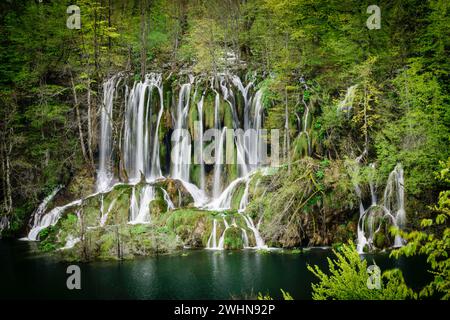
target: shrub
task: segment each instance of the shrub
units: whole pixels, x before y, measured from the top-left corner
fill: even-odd
[[[384,272],[381,276],[380,289],[370,289],[367,284],[369,276],[367,269],[367,260],[361,259],[354,245],[351,241],[349,244],[343,244],[339,252],[333,249],[333,252],[337,259],[332,260],[328,257],[329,270],[329,274],[324,273],[316,264],[314,267],[308,265],[308,270],[312,272],[321,282],[312,285],[313,292],[312,297],[315,300],[325,300],[329,299],[336,300],[394,300],[411,298],[415,297],[414,293],[405,284],[401,271],[397,269]]]

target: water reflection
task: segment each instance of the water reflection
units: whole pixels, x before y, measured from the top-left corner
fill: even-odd
[[[278,252],[263,255],[253,250],[231,251],[187,250],[182,254],[144,258],[127,261],[97,262],[80,265],[82,274],[82,291],[69,291],[66,287],[66,269],[68,265],[45,256],[38,256],[31,254],[27,243],[0,241],[0,298],[17,298],[102,299],[222,299],[255,297],[258,292],[269,293],[276,298],[281,298],[280,288],[290,292],[295,299],[311,299],[311,283],[317,279],[307,270],[307,264],[316,264],[326,270],[328,265],[326,258],[332,256],[331,250],[313,249],[301,254],[285,254]],[[364,256],[371,263],[373,258],[383,271],[395,267],[401,268],[409,285],[420,288],[429,278],[423,258],[401,259],[397,261],[389,258],[388,254]]]

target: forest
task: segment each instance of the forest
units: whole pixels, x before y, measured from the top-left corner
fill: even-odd
[[[312,299],[385,299],[450,298],[450,226],[450,94],[449,90],[450,2],[443,0],[418,1],[294,0],[5,0],[0,3],[0,181],[0,241],[22,238],[37,240],[36,251],[54,254],[66,261],[118,260],[172,253],[187,247],[229,251],[251,247],[264,256],[272,248],[302,252],[307,247],[332,246],[335,257],[324,270],[311,264],[307,269],[320,281],[312,285]],[[366,289],[368,262],[358,257],[370,252],[387,252],[391,258],[424,256],[431,276],[430,282],[412,290],[397,268],[383,272],[381,290]],[[202,133],[214,128],[219,133],[211,140],[200,140],[201,160],[205,149],[215,145],[215,160],[205,164],[194,161],[195,146],[173,135],[180,128],[198,137],[198,125]],[[237,164],[224,163],[228,129],[255,129],[256,137],[231,138],[231,156]],[[260,141],[269,140],[268,153],[279,158],[278,166],[268,166],[261,159]],[[367,10],[373,4],[380,9],[376,27],[369,28],[368,19],[378,11]]]

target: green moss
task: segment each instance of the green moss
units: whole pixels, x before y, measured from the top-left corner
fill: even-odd
[[[225,231],[224,244],[224,248],[234,250],[243,248],[242,231],[240,228],[234,227],[232,226]]]
[[[39,232],[39,237],[40,241],[39,245],[39,249],[44,252],[50,252],[55,250],[58,248],[57,241],[58,228],[55,226],[49,226]]]
[[[374,236],[374,244],[376,248],[381,249],[385,248],[388,245],[386,236],[382,233],[380,232],[376,232]]]
[[[206,246],[212,227],[212,216],[210,212],[196,209],[179,209],[167,214],[164,224],[166,226],[180,237],[184,244],[195,247],[199,247]]]
[[[242,197],[245,191],[245,184],[243,183],[241,183],[235,191],[232,196],[231,204],[231,208],[238,211]]]
[[[223,111],[224,117],[224,126],[228,128],[233,128],[233,118],[232,114],[231,109],[227,103],[226,102],[226,106]]]
[[[204,129],[214,128],[214,104],[215,94],[211,93],[205,96],[203,108],[204,115],[205,127]]]

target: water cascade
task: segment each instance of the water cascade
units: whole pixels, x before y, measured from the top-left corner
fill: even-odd
[[[338,112],[342,112],[346,114],[348,118],[349,116],[350,118],[350,114],[353,107],[354,97],[355,99],[356,93],[357,85],[353,85],[347,89],[344,99],[339,103],[338,108]]]
[[[49,212],[42,216],[41,217],[33,227],[28,234],[27,239],[31,241],[36,241],[39,239],[39,235],[40,231],[50,226],[55,225],[58,221],[62,213],[69,208],[80,205],[82,202],[82,200],[76,200],[64,206],[56,207]]]
[[[222,250],[224,249],[224,245],[225,237],[227,231],[230,227],[225,217],[223,217],[223,221],[225,226],[225,228],[219,240],[219,243],[217,248],[218,250]]]
[[[185,133],[187,130],[187,119],[189,111],[190,101],[190,93],[193,80],[191,77],[190,82],[182,85],[179,94],[179,98],[176,110],[173,116],[175,124],[174,128],[175,128],[174,134],[171,139],[174,143],[173,148],[174,148],[173,153],[174,157],[172,160],[172,178],[178,179],[189,182],[189,175],[191,152],[190,138]]]
[[[62,188],[62,186],[60,185],[54,189],[40,204],[36,210],[35,210],[30,219],[30,223],[31,228],[37,227],[38,226],[43,214],[46,212],[48,205]]]
[[[207,246],[208,249],[216,249],[217,247],[217,240],[216,242],[217,237],[216,232],[217,234],[217,221],[215,218],[213,221],[213,225],[212,232],[209,238]]]
[[[160,74],[152,73],[146,76],[144,82],[135,83],[127,98],[124,125],[123,157],[126,172],[130,181],[135,183],[141,180],[143,174],[147,181],[152,181],[162,176],[160,165],[160,159],[159,154],[160,150],[158,133],[163,112],[163,98],[162,79]],[[156,125],[152,125],[151,119],[153,114],[157,114]],[[102,134],[100,139],[105,139]],[[155,90],[157,94],[155,98]],[[100,151],[102,147],[100,144]]]
[[[80,242],[82,240],[78,237],[75,237],[71,235],[68,235],[66,239],[66,244],[61,248],[58,250],[65,250],[73,248],[76,244]]]
[[[155,190],[153,186],[149,185],[145,185],[141,190],[140,194],[139,201],[136,199],[136,195],[135,188],[133,188],[133,192],[130,210],[131,214],[130,220],[129,224],[146,224],[150,223],[150,202],[155,199]]]
[[[382,203],[377,202],[375,189],[372,178],[373,174],[369,174],[371,197],[372,204],[366,210],[362,203],[362,193],[358,185],[355,185],[356,193],[360,200],[360,217],[358,223],[357,238],[357,249],[359,253],[363,253],[366,246],[371,250],[375,247],[374,242],[375,236],[378,232],[382,231],[383,223],[397,227],[401,229],[404,228],[406,221],[406,215],[404,207],[404,185],[403,170],[401,165],[397,164],[393,171],[389,175],[383,197]],[[396,236],[394,242],[393,246],[398,247],[402,246],[404,241],[400,236]],[[371,164],[371,171],[376,169]]]
[[[100,226],[103,227],[104,227],[108,218],[109,214],[113,208],[117,201],[118,197],[113,199],[108,207],[107,211],[105,213],[103,210],[103,196],[102,199],[102,211],[101,209],[102,215],[100,221]]]
[[[216,199],[220,196],[222,189],[222,169],[224,161],[224,156],[225,140],[227,129],[227,127],[224,127],[220,136],[216,144],[216,156],[214,168],[214,172],[213,193],[213,198]]]
[[[117,87],[120,82],[121,74],[117,74],[106,81],[103,85],[103,104],[101,108],[101,113],[99,151],[99,166],[97,174],[97,190],[102,191],[106,190],[113,180],[112,167],[112,140],[113,118],[113,111],[114,99]]]
[[[162,191],[164,196],[164,199],[167,205],[167,209],[170,210],[174,210],[176,208],[172,201],[173,200],[171,200],[169,195],[165,189],[161,188]]]
[[[136,81],[129,87],[129,79],[122,72],[106,80],[103,85],[103,103],[100,116],[99,157],[97,175],[97,192],[89,197],[101,195],[101,205],[99,219],[99,226],[104,227],[110,213],[116,202],[112,199],[107,209],[102,200],[118,182],[132,186],[129,207],[129,224],[151,223],[149,203],[157,196],[155,187],[161,188],[168,209],[172,210],[176,208],[165,189],[155,184],[166,179],[176,179],[193,198],[194,206],[206,210],[222,211],[231,209],[232,199],[239,187],[245,184],[245,192],[239,203],[239,212],[244,218],[247,228],[242,228],[243,246],[248,247],[247,231],[252,230],[258,247],[264,247],[264,243],[255,225],[250,217],[245,215],[245,209],[248,203],[250,181],[254,172],[267,165],[268,158],[263,127],[264,108],[262,99],[263,90],[254,90],[255,86],[252,81],[244,85],[239,77],[225,74],[217,75],[207,80],[200,77],[189,76],[186,83],[179,84],[178,94],[172,97],[178,101],[168,102],[166,98],[171,96],[165,93],[161,73],[148,73],[142,81]],[[34,218],[33,226],[28,238],[36,241],[40,230],[55,224],[66,208],[79,204],[83,200],[78,200],[65,206],[56,208],[44,215],[46,204],[38,208]],[[204,161],[205,142],[202,137],[206,129],[217,129],[219,133],[214,139],[215,149],[214,162],[207,168]],[[213,231],[209,243],[210,248],[223,248],[225,232],[221,235],[217,244],[217,220],[213,221]],[[228,164],[228,146],[232,149],[236,163]],[[168,155],[172,156],[169,164],[162,169],[161,164],[162,159],[168,159]],[[191,119],[191,108],[196,108],[197,119]],[[198,123],[195,127],[196,133],[190,132],[191,124],[194,120]],[[191,137],[195,137],[199,147],[192,148]],[[191,159],[199,160],[198,168],[191,165]],[[212,103],[211,109],[205,110],[206,99]],[[224,218],[225,231],[229,226]],[[54,196],[53,192],[48,198],[47,203]],[[191,179],[193,172],[198,176]],[[211,117],[206,113],[214,111]],[[229,113],[231,122],[226,118]],[[233,134],[227,134],[232,128]],[[166,119],[171,119],[171,126]]]

